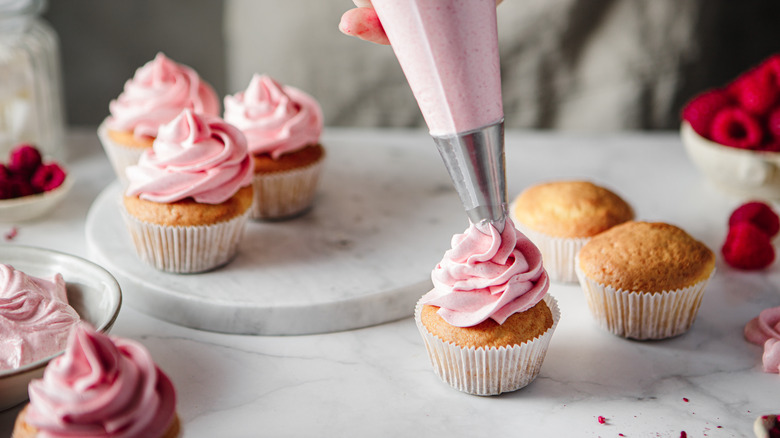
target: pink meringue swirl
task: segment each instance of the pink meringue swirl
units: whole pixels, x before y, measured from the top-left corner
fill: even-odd
[[[323,127],[323,118],[321,109],[316,100],[307,94],[293,87],[283,86],[268,76],[255,74],[246,90],[233,95],[226,96],[224,100],[225,110],[225,120],[241,129],[246,135],[250,152],[257,155],[268,152],[274,160],[281,155],[299,150],[309,145],[318,143]]]
[[[159,52],[154,59],[136,70],[134,77],[125,83],[123,92],[109,104],[110,116],[107,122],[109,128],[120,131],[133,131],[136,137],[146,136],[156,137],[160,125],[170,122],[184,109],[190,109],[197,113],[215,116],[219,116],[220,106],[219,98],[213,88],[207,83],[191,68],[174,62]]]
[[[452,239],[452,248],[446,252],[442,260],[432,272],[433,290],[423,297],[422,303],[440,307],[437,313],[452,326],[471,327],[490,318],[501,325],[512,314],[525,311],[538,303],[545,295],[549,286],[548,276],[543,267],[541,254],[537,247],[516,228],[508,218],[503,232],[499,233],[493,225],[476,226],[472,223],[464,234],[456,234]]]
[[[26,416],[27,423],[38,429],[40,437],[71,437],[76,436],[125,438],[142,437],[152,438],[162,436],[175,416],[176,396],[172,382],[156,365],[147,350],[139,343],[98,333],[85,323],[76,326],[71,332],[65,354],[49,363],[42,379],[32,381],[29,386],[30,403]]]
[[[2,336],[0,343],[0,370],[14,369],[59,353],[64,349],[70,328],[81,319],[73,308],[68,305],[65,282],[59,273],[49,280],[29,276],[9,265],[2,264],[0,268],[0,332]]]
[[[218,204],[226,201],[241,188],[251,184],[254,164],[248,153],[245,138],[238,129],[217,117],[201,116],[185,109],[171,122],[161,127],[151,149],[146,149],[136,165],[127,168],[126,172],[129,182],[126,192],[128,196],[138,195],[142,199],[162,203],[170,203],[190,197],[199,203]]]
[[[764,350],[762,359],[764,371],[770,373],[780,373],[780,307],[775,307],[761,311],[758,317],[754,318],[745,326],[744,333],[745,338],[750,342],[757,345],[763,346]]]

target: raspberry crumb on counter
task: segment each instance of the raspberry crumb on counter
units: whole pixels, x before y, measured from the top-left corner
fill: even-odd
[[[604,416],[598,416],[597,419],[600,425],[601,424],[606,424],[607,420]]]
[[[8,232],[4,234],[5,240],[9,241],[14,239],[17,235],[18,234],[18,230],[16,227],[12,227]]]

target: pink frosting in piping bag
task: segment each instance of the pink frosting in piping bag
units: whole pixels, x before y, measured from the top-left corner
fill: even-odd
[[[446,252],[442,260],[432,272],[434,289],[423,297],[422,303],[440,307],[437,313],[449,324],[460,327],[471,327],[489,318],[501,324],[512,314],[525,311],[538,303],[545,295],[549,286],[548,276],[542,265],[541,253],[533,243],[515,228],[511,220],[507,219],[504,231],[499,233],[496,228],[488,224],[481,229],[472,223],[464,233],[453,236],[451,249]]]
[[[152,148],[145,150],[137,165],[128,167],[126,171],[129,182],[126,192],[128,196],[138,195],[142,199],[163,203],[170,203],[190,197],[199,203],[219,204],[230,198],[241,188],[250,184],[253,176],[253,162],[247,151],[246,140],[240,130],[217,117],[200,116],[189,110],[185,110],[169,124],[161,126]]]
[[[70,328],[81,319],[73,308],[68,305],[65,283],[61,275],[57,274],[50,280],[32,277],[8,265],[0,265],[0,332],[3,336],[0,340],[0,370],[13,369],[56,354],[64,349]]]
[[[751,320],[746,326],[744,330],[744,337],[750,342],[757,345],[762,345],[764,349],[762,360],[763,362],[763,371],[771,373],[780,373],[780,307],[774,307],[762,311],[759,316]]]
[[[220,106],[219,98],[213,88],[207,83],[191,68],[174,62],[159,52],[154,59],[138,69],[133,78],[126,82],[122,93],[109,104],[110,116],[107,123],[112,130],[133,131],[136,137],[145,136],[156,137],[159,126],[169,122],[185,109],[190,109],[197,113],[215,116],[219,116]]]
[[[66,353],[52,361],[45,370],[43,379],[32,381],[29,386],[30,403],[26,417],[26,422],[39,429],[39,437],[69,437],[73,436],[127,438],[141,437],[152,438],[162,436],[174,418],[176,401],[175,390],[169,378],[157,367],[146,349],[140,344],[130,340],[109,337],[96,332],[85,324],[80,324],[71,331]]]
[[[256,154],[269,153],[274,160],[283,154],[293,152],[318,142],[323,128],[323,118],[321,108],[315,99],[298,89],[280,84],[268,76],[255,74],[246,90],[233,95],[226,96],[224,100],[225,108],[224,120],[240,128],[247,138],[248,146],[251,153]]]

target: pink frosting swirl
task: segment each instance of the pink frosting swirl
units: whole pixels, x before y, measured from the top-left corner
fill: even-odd
[[[62,351],[65,347],[69,329],[81,319],[74,309],[68,305],[65,283],[61,275],[56,273],[51,280],[32,277],[8,265],[0,265],[0,331],[2,338],[0,345],[0,370],[13,369],[46,358]]]
[[[238,129],[217,117],[200,116],[189,110],[185,110],[170,123],[162,126],[152,148],[145,150],[137,164],[126,169],[129,184],[126,192],[128,196],[138,195],[142,199],[163,203],[170,203],[190,197],[199,203],[218,204],[226,201],[242,187],[251,184],[253,173],[253,161],[248,154],[245,137]]]
[[[460,327],[471,327],[490,318],[501,324],[512,314],[525,311],[538,303],[545,295],[549,286],[548,276],[542,265],[542,258],[539,249],[515,227],[508,218],[504,230],[500,234],[493,225],[476,226],[472,223],[465,233],[453,236],[451,249],[446,252],[442,260],[432,272],[434,289],[423,297],[422,303],[440,307],[437,313],[449,324]]]
[[[26,422],[39,429],[40,437],[70,437],[77,436],[125,438],[140,437],[154,438],[163,435],[175,416],[176,395],[172,382],[156,365],[147,350],[139,343],[129,340],[109,337],[96,332],[86,324],[79,324],[71,332],[65,354],[52,361],[46,369],[42,379],[32,381],[29,386],[30,405],[27,411]]]
[[[241,129],[246,135],[250,152],[254,154],[269,153],[274,160],[281,155],[299,150],[307,146],[318,142],[323,126],[322,110],[316,100],[307,94],[293,87],[283,86],[268,76],[255,74],[246,90],[233,95],[226,96],[224,100],[225,108],[225,120]]]
[[[202,80],[192,68],[174,62],[159,52],[154,59],[138,69],[133,78],[125,83],[123,92],[109,104],[110,116],[107,123],[112,130],[133,131],[136,137],[147,136],[156,138],[159,126],[171,121],[184,109],[190,109],[197,113],[215,116],[220,115],[219,99],[212,86]]]
[[[774,307],[762,311],[759,316],[753,319],[745,326],[744,333],[745,338],[750,342],[757,345],[763,346],[764,350],[762,359],[764,371],[770,373],[780,373],[780,307]]]

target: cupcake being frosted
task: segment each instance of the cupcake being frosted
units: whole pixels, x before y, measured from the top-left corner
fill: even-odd
[[[176,410],[176,394],[171,380],[155,363],[146,348],[134,341],[100,334],[86,324],[80,324],[71,331],[64,355],[53,360],[46,368],[42,379],[32,381],[28,388],[30,402],[18,415],[13,434],[13,438],[40,437],[56,438],[60,437],[151,438],[174,437],[179,435],[180,425]]]
[[[137,165],[127,168],[128,185],[123,200],[125,216],[136,249],[142,260],[164,271],[183,273],[201,272],[225,264],[235,255],[252,203],[252,177],[253,163],[248,153],[245,138],[241,131],[217,117],[202,116],[185,109],[173,120],[160,128],[152,149],[145,150]]]
[[[445,382],[464,392],[479,395],[492,395],[519,389],[533,381],[538,374],[551,337],[560,317],[556,301],[547,294],[549,283],[539,250],[508,219],[502,233],[491,225],[471,225],[465,232],[454,236],[451,248],[432,272],[434,288],[419,300],[415,315],[417,325],[423,337],[434,370]]]
[[[110,114],[99,127],[98,133],[105,150],[119,178],[124,179],[124,169],[128,166],[136,163],[144,149],[151,147],[160,126],[171,121],[185,109],[189,109],[199,114],[218,116],[220,112],[219,98],[213,88],[206,82],[190,67],[175,62],[159,52],[153,60],[136,70],[134,77],[126,82],[122,93],[109,104]]]
[[[290,217],[301,213],[311,206],[313,201],[325,152],[319,141],[323,126],[323,118],[320,106],[313,97],[293,87],[284,86],[268,76],[254,74],[246,90],[224,97],[225,120],[242,130],[247,138],[248,146],[255,163],[253,184],[255,191],[255,200],[252,216],[257,219],[276,219]]]

